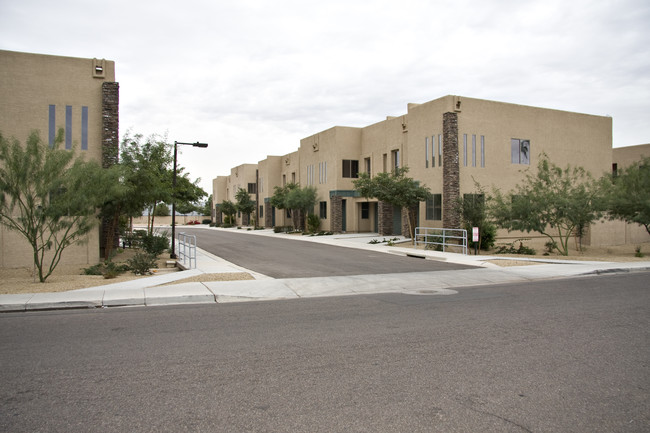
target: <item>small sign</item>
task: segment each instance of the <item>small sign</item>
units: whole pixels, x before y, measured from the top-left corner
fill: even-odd
[[[473,227],[473,242],[478,242],[479,240],[479,228],[477,227]]]

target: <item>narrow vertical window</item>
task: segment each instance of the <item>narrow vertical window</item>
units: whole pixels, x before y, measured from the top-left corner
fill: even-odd
[[[65,117],[65,149],[72,149],[72,106],[66,106]]]
[[[485,166],[485,140],[483,135],[481,135],[480,149],[481,155],[481,167],[484,168]]]
[[[81,150],[88,150],[88,106],[82,106],[81,131]]]
[[[463,134],[463,165],[466,166],[468,165],[467,143],[467,134]]]
[[[429,149],[429,138],[427,137],[425,137],[425,168],[428,168],[429,166],[429,153],[428,155]]]
[[[472,167],[476,167],[476,135],[474,134],[472,134]]]
[[[431,138],[431,157],[432,167],[435,167],[436,163],[436,137],[434,134]],[[438,163],[440,166],[440,161]]]
[[[371,157],[370,159],[369,157],[364,159],[365,167],[365,169],[366,173],[370,175],[371,173]]]
[[[442,157],[443,150],[442,152],[443,145],[442,142],[442,136],[440,133],[438,136],[438,156],[439,166],[442,166],[443,162]]]
[[[56,127],[55,123],[56,119],[55,111],[56,107],[55,105],[49,105],[49,128],[48,133],[49,143],[50,147],[54,145],[54,143],[56,135]]]

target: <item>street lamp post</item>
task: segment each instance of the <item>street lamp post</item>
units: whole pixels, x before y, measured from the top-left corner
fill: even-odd
[[[177,165],[177,145],[189,145],[194,147],[207,148],[209,144],[197,142],[193,143],[179,142],[175,141],[174,144],[173,176],[172,181],[172,228],[171,251],[170,258],[174,259],[178,258],[175,252],[175,217],[176,187]]]

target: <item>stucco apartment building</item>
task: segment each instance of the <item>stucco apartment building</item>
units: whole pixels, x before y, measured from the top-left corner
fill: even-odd
[[[234,201],[233,189],[226,185],[259,185],[254,197],[259,203],[260,222],[267,227],[290,224],[287,213],[270,207],[269,199],[273,194],[273,187],[294,181],[303,186],[314,186],[318,192],[318,203],[314,212],[321,217],[321,229],[337,232],[376,232],[382,235],[407,233],[405,217],[402,211],[380,202],[359,197],[354,190],[353,182],[360,172],[376,173],[390,171],[396,167],[409,166],[409,176],[430,188],[433,198],[419,205],[417,225],[422,227],[455,228],[459,226],[458,216],[454,210],[455,197],[476,193],[476,183],[489,190],[495,187],[507,192],[524,180],[523,170],[534,170],[542,153],[561,166],[568,164],[582,166],[596,177],[611,171],[613,166],[612,135],[612,118],[449,95],[423,104],[408,104],[407,113],[361,128],[337,126],[302,139],[298,151],[284,156],[271,156],[231,175],[215,178],[213,195],[219,223],[219,204],[225,199]],[[532,237],[527,233],[510,233],[500,231],[500,238]],[[605,242],[608,236],[599,236],[597,242]]]
[[[105,167],[113,162],[108,151],[119,147],[119,85],[115,80],[115,63],[111,60],[67,57],[7,51],[0,50],[0,130],[6,138],[14,137],[24,144],[33,130],[38,130],[43,141],[53,143],[58,129],[63,127],[65,132],[63,146],[67,149],[74,148],[77,154],[88,160],[100,161]],[[29,266],[33,260],[29,245],[17,234],[2,227],[0,231],[0,267],[16,267]],[[95,264],[100,258],[100,227],[89,235],[87,244],[70,247],[64,252],[62,262],[73,264]]]

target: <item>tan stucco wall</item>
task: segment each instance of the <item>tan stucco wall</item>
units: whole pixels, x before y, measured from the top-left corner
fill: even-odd
[[[634,163],[638,162],[644,158],[650,157],[650,144],[643,144],[639,145],[635,145],[613,148],[613,154],[612,163],[617,164],[618,170],[629,166]]]
[[[32,130],[38,130],[43,143],[48,143],[49,121],[49,105],[55,105],[55,129],[66,126],[66,106],[71,106],[71,137],[76,153],[87,160],[101,161],[102,125],[102,82],[115,82],[115,65],[114,61],[44,55],[0,50],[0,125],[0,129],[5,137],[14,137],[24,144]],[[30,266],[33,261],[30,248],[25,249],[26,241],[14,234],[1,230],[0,235],[0,245],[2,252],[0,259],[0,267],[11,267]],[[99,227],[89,235],[88,242],[84,245],[68,247],[63,254],[61,263],[72,264],[96,263],[99,259]],[[81,117],[82,107],[88,107],[88,150],[81,150]],[[95,65],[102,66],[102,74],[98,75],[95,71]]]

